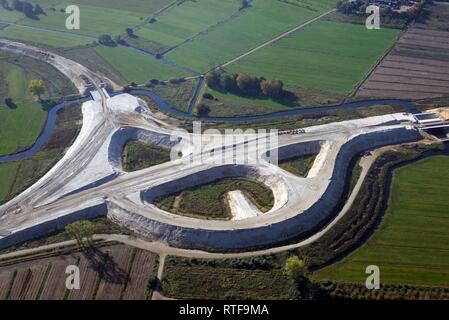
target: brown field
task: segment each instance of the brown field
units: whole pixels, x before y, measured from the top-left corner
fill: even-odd
[[[77,252],[52,257],[42,258],[0,267],[0,300],[62,300],[66,299],[75,300],[87,300],[96,299],[100,300],[113,299],[145,299],[145,291],[150,274],[156,262],[156,255],[150,252],[136,249],[123,245],[113,245],[115,246],[104,247],[87,255]],[[68,265],[79,265],[81,290],[66,290],[65,283],[67,276],[64,271]]]
[[[108,261],[107,264],[110,267],[106,267],[107,270],[105,271],[98,288],[95,299],[100,300],[116,300],[120,299],[122,291],[126,284],[127,276],[127,272],[130,260],[135,250],[123,250],[123,248],[113,248],[109,253],[113,260]]]
[[[129,274],[129,278],[123,295],[123,300],[145,300],[145,287],[142,291],[142,283],[146,283],[150,275],[150,270],[152,270],[155,262],[155,255],[149,251],[137,250],[132,267]]]
[[[411,28],[400,38],[393,49],[383,60],[357,91],[356,96],[361,97],[374,97],[408,99],[419,99],[440,97],[449,95],[449,32],[428,30]]]
[[[41,293],[39,297],[40,300],[60,300],[64,299],[66,292],[65,282],[66,276],[65,271],[67,266],[76,264],[76,260],[75,257],[69,256],[61,256],[58,260],[54,259],[51,264],[51,268],[48,274],[48,278],[44,285]]]
[[[97,272],[91,267],[91,262],[86,259],[81,259],[79,264],[80,274],[80,290],[71,290],[66,298],[69,300],[92,300],[95,296],[96,289],[97,287],[97,283],[99,279]]]

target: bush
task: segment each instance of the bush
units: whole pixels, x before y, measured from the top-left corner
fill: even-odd
[[[16,108],[17,106],[12,99],[13,98],[6,97],[8,98],[4,98],[6,99],[4,100],[7,107],[12,108]]]
[[[208,93],[204,93],[203,96],[203,98],[210,100],[214,100],[214,96],[212,94]]]
[[[287,260],[285,264],[285,271],[288,276],[292,279],[296,281],[300,280],[302,277],[304,273],[305,269],[305,265],[304,261],[299,259],[297,256],[292,256],[287,259]]]
[[[263,95],[269,98],[273,98],[275,99],[280,97],[283,92],[283,82],[278,80],[263,80],[261,83],[261,90]]]
[[[224,300],[240,300],[241,298],[237,292],[231,291],[227,291],[229,292],[226,292],[224,296]]]
[[[236,81],[237,75],[235,74],[232,75],[226,74],[225,75],[221,77],[220,86],[223,90],[227,92],[231,92],[236,91],[237,85],[236,86]]]
[[[183,78],[173,78],[169,80],[169,83],[174,84],[178,84],[183,82],[186,80]]]
[[[258,78],[250,76],[246,74],[239,74],[236,79],[236,84],[239,90],[243,93],[249,95],[257,95],[260,91],[260,82]]]
[[[106,46],[115,46],[116,44],[110,35],[104,34],[99,37],[99,43]]]
[[[201,104],[196,107],[196,114],[201,117],[207,117],[209,114],[211,110],[210,107],[204,104]]]
[[[208,87],[214,89],[220,89],[221,86],[220,85],[221,75],[222,74],[217,71],[212,71],[206,75],[205,80]]]

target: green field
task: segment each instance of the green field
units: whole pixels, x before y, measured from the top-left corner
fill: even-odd
[[[13,183],[17,169],[18,165],[15,161],[14,163],[9,163],[1,164],[0,167],[0,203],[9,195],[11,186]]]
[[[312,167],[316,158],[316,155],[310,155],[306,156],[301,156],[281,161],[279,161],[279,166],[280,168],[300,177],[307,177],[308,173]]]
[[[57,10],[52,11],[45,7],[46,16],[40,16],[40,20],[36,20],[25,18],[20,21],[20,24],[31,26],[47,27],[56,30],[95,37],[104,34],[117,35],[123,33],[127,27],[132,27],[143,22],[147,15],[145,12],[139,13],[107,8],[103,7],[101,8],[85,4],[79,5],[80,11],[81,22],[79,30],[67,30],[65,24],[68,15],[64,12],[60,12],[61,8],[64,10],[70,4],[76,4],[76,0],[74,3],[63,3],[53,7]]]
[[[127,79],[100,55],[96,50],[96,46],[92,46],[80,47],[67,49],[59,53],[65,57],[81,64],[93,72],[97,72],[102,74],[106,76],[113,81],[120,85],[125,85],[128,83]]]
[[[365,26],[352,24],[326,21],[319,21],[247,57],[228,67],[228,71],[233,72],[246,73],[256,76],[262,76],[270,79],[274,78],[282,80],[286,84],[325,91],[346,94],[350,93],[364,78],[375,64],[393,44],[400,30],[384,28],[380,30],[368,30]]]
[[[134,81],[140,83],[145,83],[152,79],[167,80],[171,78],[178,78],[188,76],[188,73],[174,68],[152,57],[150,57],[122,46],[113,47],[99,46],[94,49],[110,64],[126,78],[129,82]]]
[[[154,201],[155,205],[164,210],[177,214],[208,219],[223,219],[227,220],[233,218],[228,207],[226,197],[228,192],[236,190],[242,191],[249,200],[263,212],[270,210],[274,204],[274,198],[272,190],[260,182],[242,178],[231,178],[220,180],[207,184],[187,189],[179,193],[165,196],[159,198]]]
[[[17,26],[10,26],[0,31],[0,38],[5,38],[33,43],[46,45],[54,47],[61,47],[63,48],[89,44],[93,41],[89,39],[67,35],[61,33],[38,30]]]
[[[185,259],[173,257],[169,257],[165,263],[162,284],[162,293],[169,298],[187,299],[265,299],[269,300],[276,299],[291,299],[292,282],[286,275],[273,256],[258,256],[252,258],[211,260],[201,259]],[[283,260],[284,256],[280,255],[278,259]]]
[[[150,41],[155,47],[160,46],[172,47],[177,45],[189,38],[205,30],[221,21],[235,12],[237,12],[242,2],[238,0],[219,1],[221,0],[199,0],[197,1],[187,1],[182,3],[167,10],[162,14],[157,16],[157,21],[151,24],[148,24],[134,34],[139,37],[137,43],[141,42],[144,43]]]
[[[11,22],[15,22],[22,18],[23,18],[23,14],[17,11],[12,11],[6,10],[1,7],[0,8],[0,20],[2,21]]]
[[[315,278],[354,282],[364,282],[366,278],[365,270],[366,266],[374,264],[380,267],[381,277],[381,283],[390,284],[404,284],[448,287],[449,274],[449,213],[448,209],[449,203],[448,197],[449,187],[449,156],[435,156],[395,170],[392,183],[388,209],[379,228],[366,244],[342,261],[320,271],[315,274]]]
[[[156,165],[169,161],[170,161],[170,149],[161,147],[155,145],[151,145],[138,141],[129,141],[125,146],[122,157],[123,161],[123,167],[125,171],[135,171],[140,170]]]
[[[25,15],[19,12],[0,8],[0,21],[13,22],[21,25],[42,28],[61,32],[60,33],[50,32],[43,30],[35,30],[18,26],[10,26],[0,31],[0,37],[14,39],[48,45],[55,47],[71,47],[90,43],[102,34],[109,34],[112,36],[124,34],[127,27],[132,28],[143,23],[155,13],[172,3],[175,0],[154,0],[150,1],[140,0],[121,1],[97,0],[92,1],[86,0],[64,1],[38,0],[40,1],[32,0],[31,3],[39,3],[45,12],[45,15],[40,15],[38,20],[25,17]],[[80,13],[81,23],[80,30],[67,30],[65,24],[68,15],[65,12],[65,8],[69,5],[78,5],[80,9]],[[74,34],[92,37],[91,39],[74,36]]]
[[[27,84],[30,77],[22,68],[2,61],[0,64],[0,77],[2,81],[0,85],[0,156],[22,150],[34,143],[41,130],[46,118],[46,113],[40,104],[34,101],[27,93]],[[16,105],[15,109],[5,105],[4,98],[11,97]]]
[[[315,1],[311,0],[282,2],[277,0],[255,0],[250,8],[243,11],[239,16],[212,30],[205,35],[198,38],[191,42],[185,44],[167,55],[168,59],[177,63],[191,68],[198,71],[205,72],[214,67],[241,54],[246,51],[293,27],[313,18],[335,6],[337,0],[323,0]]]
[[[203,98],[202,102],[210,106],[210,116],[261,114],[294,108],[337,103],[341,101],[354,90],[393,44],[400,31],[396,29],[367,30],[366,26],[332,21],[318,21],[294,34],[260,50],[225,68],[228,73],[243,73],[268,79],[278,79],[284,82],[286,90],[295,98],[288,101],[277,101],[270,99],[246,97],[227,92],[225,93],[208,88],[207,92],[211,93],[217,99],[212,101]]]
[[[198,83],[198,79],[191,79],[182,82],[174,84],[169,82],[162,85],[156,85],[150,88],[154,92],[172,106],[179,110],[186,112],[189,110],[190,102],[195,92],[196,87]]]
[[[78,134],[82,122],[81,105],[72,105],[64,108],[58,112],[57,117],[56,129],[49,138],[41,150],[31,157],[21,161],[0,164],[0,203],[19,194],[33,184],[52,168],[56,163],[64,154],[66,150],[73,142]]]
[[[133,27],[142,23],[155,12],[171,2],[170,0],[153,2],[133,1],[128,1],[124,2],[101,0],[93,1],[87,1],[83,0],[79,1],[31,1],[31,3],[39,3],[45,12],[45,15],[40,15],[39,20],[27,18],[23,14],[19,15],[20,19],[14,19],[18,17],[16,11],[7,11],[2,8],[0,17],[11,15],[8,21],[14,21],[22,25],[44,27],[49,29],[97,37],[102,34],[118,35],[124,33],[127,27]],[[79,5],[81,22],[80,30],[67,30],[65,24],[68,14],[65,13],[65,8],[70,5]]]

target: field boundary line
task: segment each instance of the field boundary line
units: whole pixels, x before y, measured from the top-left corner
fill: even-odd
[[[212,31],[220,27],[222,27],[230,21],[236,18],[241,16],[241,14],[245,12],[248,9],[253,7],[251,6],[244,8],[239,8],[234,12],[213,24],[191,36],[178,44],[168,49],[164,52],[161,54],[164,56],[169,54],[174,51],[178,49],[182,46],[197,39],[198,38],[204,36],[208,34]]]
[[[150,16],[145,19],[145,21],[137,25],[132,28],[133,32],[139,31],[141,29],[145,27],[145,25],[150,24],[150,20],[153,18],[157,17],[174,6],[178,4],[180,2],[177,0],[172,1],[172,2],[161,8],[155,12]],[[121,35],[125,35],[127,33],[125,33]]]
[[[391,47],[387,50],[386,50],[384,54],[377,62],[367,73],[360,83],[354,88],[353,92],[348,95],[347,98],[356,97],[357,93],[361,88],[368,80],[370,76],[374,74],[376,70],[380,65],[390,54],[394,49],[398,43],[401,38],[406,34],[407,30],[400,32],[399,34]],[[347,100],[346,98],[344,102]]]
[[[335,8],[328,11],[318,16],[299,25],[273,38],[250,50],[244,53],[229,61],[217,66],[209,71],[215,70],[220,68],[224,68],[244,58],[265,47],[284,38],[301,29],[334,12],[338,10]]]
[[[40,31],[48,32],[77,38],[92,41],[97,41],[98,39],[94,37],[89,35],[76,33],[65,31],[58,30],[47,27],[39,26],[34,26],[23,24],[13,22],[9,22],[1,20],[0,19],[0,23],[6,24],[9,26],[35,30]],[[16,38],[15,41],[17,41]]]

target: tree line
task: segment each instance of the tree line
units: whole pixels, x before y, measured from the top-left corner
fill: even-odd
[[[16,0],[13,1],[12,5],[10,4],[8,0],[0,0],[0,4],[4,9],[9,10],[15,10],[21,12],[27,17],[31,19],[39,19],[38,16],[41,15],[45,15],[45,13],[41,6],[38,4],[34,5],[26,1]]]
[[[384,20],[399,19],[403,19],[407,21],[410,21],[417,18],[425,1],[422,1],[416,5],[408,11],[400,12],[394,10],[388,6],[380,9],[381,17]],[[349,2],[344,0],[342,0],[337,3],[337,10],[342,13],[346,14],[355,15],[366,16],[366,9],[373,1],[367,0],[358,0]],[[398,3],[405,4],[407,2],[403,0]]]
[[[228,92],[244,96],[259,97],[264,97],[272,99],[277,99],[281,98],[284,92],[284,85],[282,81],[278,80],[268,80],[262,77],[256,77],[241,73],[230,74],[218,71],[213,71],[206,75],[205,79],[209,88],[223,92]]]

